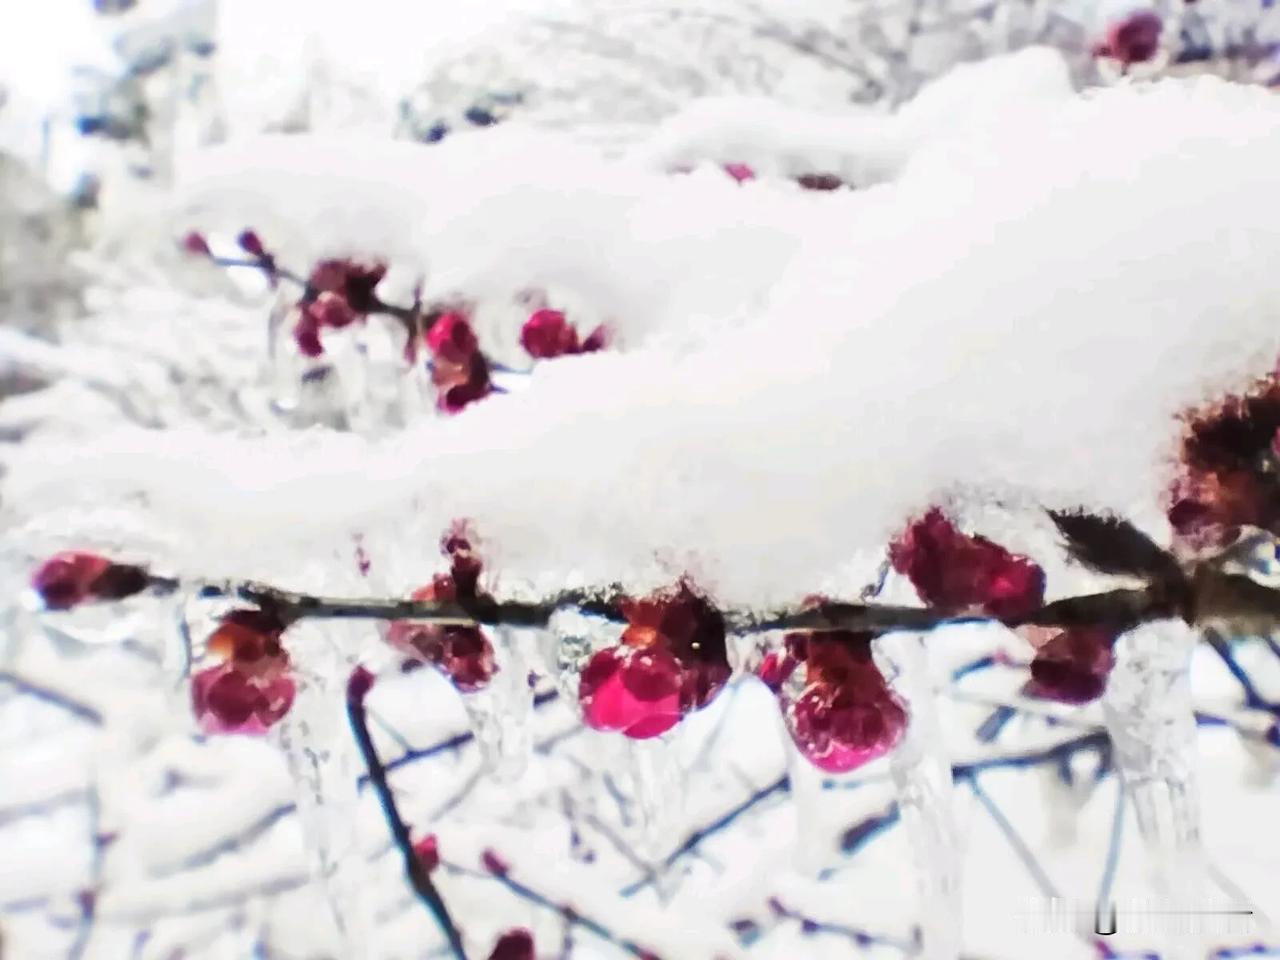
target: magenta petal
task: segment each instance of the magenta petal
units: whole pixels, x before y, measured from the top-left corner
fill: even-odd
[[[40,596],[46,607],[50,609],[67,609],[94,598],[93,584],[106,573],[112,565],[110,560],[99,555],[81,551],[63,551],[47,559],[32,575],[31,586]]]
[[[563,312],[544,308],[536,311],[529,317],[522,328],[520,338],[522,346],[533,358],[548,359],[578,352],[579,347],[577,331],[566,319]]]
[[[658,735],[672,728],[680,719],[680,667],[669,655],[644,652],[634,654],[607,648],[595,654],[580,678],[579,698],[586,723],[595,729],[622,732],[633,739],[642,739]]]
[[[837,686],[826,683],[813,683],[793,702],[783,704],[784,720],[795,744],[808,761],[826,772],[846,773],[886,754],[897,745],[906,729],[907,719],[905,710],[881,682],[878,689],[870,689],[865,676],[857,685]]]
[[[202,731],[212,734],[262,734],[284,717],[292,705],[295,694],[295,684],[287,676],[279,675],[266,679],[250,676],[231,661],[198,672],[192,679],[192,707]]]

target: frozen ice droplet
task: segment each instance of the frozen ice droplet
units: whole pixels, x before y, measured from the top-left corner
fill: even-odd
[[[1156,893],[1177,909],[1194,909],[1202,900],[1205,872],[1201,838],[1195,743],[1195,717],[1188,675],[1191,652],[1200,634],[1180,621],[1163,621],[1139,627],[1121,636],[1117,644],[1117,661],[1102,700],[1104,720],[1115,751],[1115,760],[1135,809]],[[1205,953],[1195,938],[1169,938],[1164,955],[1176,960]]]
[[[363,765],[346,722],[344,708],[346,680],[352,666],[347,656],[339,654],[342,626],[310,624],[293,628],[289,654],[300,667],[298,692],[292,708],[272,734],[286,756],[295,787],[298,811],[313,874],[320,883],[339,933],[338,955],[356,960],[369,956],[368,869],[352,824],[357,822],[360,800],[357,783]]]
[[[528,683],[528,661],[523,640],[515,630],[501,629],[494,631],[496,670],[485,688],[463,694],[463,702],[486,767],[494,778],[503,782],[511,782],[520,777],[527,769],[532,743],[532,726],[531,722],[532,692]]]
[[[351,348],[337,336],[325,340],[323,353],[315,357],[304,355],[294,336],[297,313],[288,294],[283,291],[268,320],[268,347],[271,364],[272,408],[291,426],[299,428],[320,424],[342,430],[351,429],[350,406],[345,392],[354,372],[359,371],[359,363],[350,356]]]
[[[567,607],[553,613],[546,630],[538,637],[541,656],[558,688],[569,703],[578,705],[581,674],[595,652],[617,645],[623,627],[604,618],[584,614],[575,607]]]
[[[640,818],[640,834],[636,852],[650,867],[656,892],[662,901],[667,901],[674,892],[676,878],[668,871],[666,861],[676,841],[682,834],[684,808],[683,769],[675,744],[667,736],[644,740],[626,740],[632,787]]]
[[[911,717],[904,737],[888,758],[900,817],[912,847],[921,906],[922,956],[930,960],[954,960],[960,953],[961,888],[959,834],[952,809],[953,778],[937,712],[937,698],[922,637],[918,634],[894,633],[876,639],[873,650],[894,692],[906,703]]]

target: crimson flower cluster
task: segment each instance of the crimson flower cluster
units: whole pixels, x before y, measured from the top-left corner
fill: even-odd
[[[607,344],[607,331],[604,325],[596,327],[585,339],[581,339],[575,326],[567,320],[563,311],[546,308],[540,308],[532,313],[522,327],[520,338],[521,344],[528,354],[537,359],[546,359],[569,355],[589,353],[603,349]]]
[[[684,578],[672,588],[642,599],[627,598],[618,605],[627,624],[616,645],[594,652],[579,677],[578,700],[588,726],[642,740],[671,730],[685,716],[708,705],[730,679],[724,615]],[[777,694],[787,728],[801,753],[826,772],[846,772],[893,749],[906,729],[907,714],[870,655],[874,634],[845,631],[792,632],[760,665],[757,675]],[[945,614],[1017,618],[1037,610],[1044,601],[1045,577],[1039,565],[985,538],[963,533],[936,507],[914,521],[889,545],[889,561],[910,580],[926,604]],[[293,703],[295,686],[281,637],[290,622],[270,609],[239,609],[225,615],[206,645],[215,662],[192,677],[192,704],[201,727],[208,732],[263,733],[282,718]],[[1101,695],[1114,662],[1115,630],[1084,626],[1061,629],[1019,627],[1036,649],[1026,693],[1069,703],[1085,703]],[[396,621],[387,628],[386,639],[412,663],[434,665],[463,693],[483,689],[497,670],[493,645],[482,627]],[[140,592],[153,581],[145,569],[84,552],[64,552],[51,557],[35,571],[31,584],[49,609],[66,609],[89,600],[117,599]],[[1280,415],[1280,409],[1236,400],[1193,422],[1186,446],[1188,463],[1210,472],[1255,469],[1239,449],[1258,447],[1276,431],[1262,414]],[[450,567],[412,594],[414,600],[449,602],[488,599],[478,584],[483,565],[466,522],[458,521],[442,537],[440,548]],[[470,340],[455,326],[455,337],[432,347],[454,358],[465,356]]]
[[[834,631],[825,633],[795,632],[785,636],[783,651],[768,654],[757,674],[778,695],[786,727],[800,753],[816,767],[830,773],[846,773],[891,751],[901,739],[907,725],[907,710],[891,690],[871,655],[872,633]],[[799,691],[792,692],[792,677],[800,678]]]
[[[409,365],[416,363],[423,342],[431,356],[432,380],[438,391],[438,408],[450,415],[495,392],[490,362],[481,350],[467,307],[456,305],[423,311],[419,295],[411,307],[396,307],[383,302],[375,292],[389,269],[382,261],[362,262],[351,258],[328,259],[318,262],[304,280],[278,268],[276,260],[253,230],[244,230],[236,240],[249,259],[247,264],[262,270],[274,288],[282,276],[304,286],[291,335],[301,353],[313,359],[324,355],[322,331],[343,329],[365,322],[372,313],[391,313],[406,327],[404,358]],[[607,344],[607,330],[602,324],[583,338],[561,311],[540,307],[529,316],[521,329],[520,342],[528,354],[537,360],[601,351]],[[180,243],[189,255],[213,257],[205,236],[191,231]]]
[[[500,936],[489,956],[489,960],[535,960],[535,944],[532,934],[525,928],[516,928],[505,932]]]
[[[445,413],[456,413],[493,392],[490,365],[480,349],[478,340],[465,314],[460,311],[449,311],[435,317],[427,333],[427,344],[433,358],[432,379],[438,390],[438,405]]]
[[[579,699],[585,722],[596,730],[617,731],[635,740],[654,737],[672,728],[687,714],[706,706],[730,679],[723,615],[684,580],[673,589],[644,599],[624,601],[621,609],[628,623],[618,645],[595,652],[580,676]]]
[[[824,192],[832,191],[849,185],[839,176],[831,173],[805,173],[793,178],[795,183],[805,190]],[[758,175],[750,165],[740,162],[729,162],[721,165],[721,169],[738,184],[757,179]],[[674,173],[689,173],[691,168],[682,166],[674,169]]]
[[[272,612],[254,609],[238,609],[226,614],[206,644],[208,653],[220,662],[196,673],[192,678],[192,706],[198,722],[205,732],[217,734],[236,733],[261,734],[284,717],[292,705],[296,690],[290,671],[290,658],[281,643],[281,637],[288,624]]]
[[[318,262],[307,279],[305,294],[298,306],[298,318],[292,334],[301,352],[312,359],[324,353],[319,334],[322,329],[343,329],[358,322],[364,323],[370,314],[383,308],[374,291],[386,274],[387,266],[382,262],[364,263],[346,259],[331,259]]]
[[[1043,602],[1045,579],[1042,569],[1030,559],[1015,555],[986,538],[962,534],[937,507],[913,522],[889,547],[889,558],[895,570],[908,577],[925,603],[947,614],[984,613],[999,617],[1016,616],[1037,609]]]
[[[1043,604],[1045,585],[1044,571],[1028,558],[1014,554],[984,537],[963,534],[935,507],[914,522],[890,545],[889,556],[894,569],[908,577],[921,597],[929,605],[947,614],[979,613],[999,617],[1015,617],[1032,612]],[[1018,630],[1036,648],[1026,693],[1075,705],[1101,696],[1115,660],[1112,651],[1117,632],[1093,627],[1076,627],[1059,630],[1025,627]]]
[[[1137,10],[1111,22],[1108,26],[1104,38],[1093,47],[1094,56],[1115,60],[1127,68],[1130,64],[1148,62],[1158,53],[1164,23],[1158,14],[1150,10]]]
[[[414,855],[425,870],[430,873],[440,865],[440,856],[437,836],[432,833],[424,836],[412,844],[412,850]]]
[[[1105,691],[1107,679],[1115,664],[1113,648],[1116,638],[1114,631],[1098,627],[1077,627],[1059,631],[1024,628],[1023,635],[1033,639],[1038,634],[1044,638],[1039,644],[1030,666],[1031,679],[1026,688],[1028,694],[1071,704],[1084,704],[1097,699]]]
[[[482,689],[497,671],[493,647],[483,629],[477,626],[459,626],[415,623],[411,621],[398,621],[388,628],[386,640],[412,662],[429,663],[448,676],[458,691],[469,692]],[[434,575],[431,582],[413,592],[412,600],[447,601],[477,599],[481,596],[478,585],[482,562],[472,547],[473,537],[464,524],[458,523],[441,540],[441,551],[450,562],[450,572]]]
[[[1219,548],[1235,542],[1244,528],[1256,528],[1280,535],[1280,483],[1276,482],[1280,460],[1280,380],[1274,375],[1259,381],[1242,395],[1233,395],[1201,409],[1191,411],[1186,415],[1177,474],[1170,490],[1168,518],[1182,546],[1190,549]]]

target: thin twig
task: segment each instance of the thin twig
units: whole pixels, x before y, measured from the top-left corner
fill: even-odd
[[[729,633],[754,634],[776,631],[924,632],[948,625],[998,622],[1007,626],[1104,627],[1119,633],[1151,621],[1177,618],[1202,627],[1260,634],[1280,624],[1280,592],[1241,575],[1206,566],[1194,570],[1186,580],[1059,599],[1013,617],[979,613],[955,614],[930,608],[861,603],[829,602],[765,614],[750,610],[722,610]],[[300,619],[413,620],[442,625],[545,628],[559,611],[569,610],[623,623],[625,594],[619,587],[567,590],[538,601],[502,601],[487,595],[445,601],[370,597],[347,598],[327,597],[283,589],[264,582],[231,580],[188,582],[202,598],[237,598],[276,613],[286,625]],[[157,592],[171,592],[183,584],[175,578],[151,574],[149,586]]]
[[[290,270],[275,265],[274,260],[266,262],[256,258],[211,257],[212,264],[226,268],[246,268],[258,270],[268,276],[287,280],[301,287],[304,300],[314,299],[318,292],[308,279]],[[429,316],[423,316],[420,306],[409,307],[384,302],[374,295],[370,299],[370,314],[386,314],[397,319],[411,334],[429,329],[434,319]]]
[[[505,864],[495,858],[492,862],[498,869],[490,868],[488,873],[482,874],[496,880],[511,892],[520,898],[556,913],[569,925],[581,928],[639,958],[651,958],[653,954],[637,943],[614,932],[592,917],[579,913],[572,905],[556,901],[510,876]],[[453,869],[475,875],[473,871],[463,871],[457,867]]]
[[[1103,873],[1100,882],[1096,905],[1095,930],[1102,930],[1104,922],[1109,923],[1114,930],[1115,910],[1112,894],[1120,857],[1124,818],[1126,793],[1123,780],[1118,780],[1116,805]]]
[[[347,710],[349,722],[394,842],[401,854],[406,874],[414,891],[426,906],[444,933],[456,960],[467,960],[460,934],[431,878],[428,870],[414,851],[408,828],[400,814],[387,778],[387,772],[376,751],[369,728],[365,700],[373,682],[373,675],[363,668],[357,668],[349,680],[347,692]]]
[[[424,748],[409,750],[384,765],[385,772],[390,773],[404,766],[461,748],[475,740],[474,731],[467,730],[453,735]],[[536,694],[533,700],[533,709],[537,710],[546,704],[557,700],[559,696],[558,691],[552,690]],[[362,774],[359,779],[361,789],[369,783],[369,774]]]
[[[86,799],[88,816],[88,825],[91,836],[90,884],[80,891],[77,898],[80,911],[76,934],[68,954],[68,960],[80,960],[88,946],[97,914],[97,901],[102,880],[103,855],[104,846],[108,842],[101,833],[101,800],[96,788],[90,790]]]
[[[1058,893],[1054,885],[1024,840],[999,807],[980,786],[976,777],[971,776],[968,782],[974,795],[985,808],[1014,851],[1037,884],[1046,898],[1058,898]]]
[[[102,725],[104,717],[99,710],[72,698],[56,690],[9,671],[0,671],[0,682],[10,684],[22,693],[51,704],[95,725]]]
[[[785,906],[777,897],[770,899],[769,906],[775,916],[781,919],[799,921],[802,935],[812,935],[821,933],[845,937],[851,940],[858,946],[863,948],[876,945],[892,947],[908,954],[912,953],[912,944],[905,940],[881,934],[877,934],[843,924],[819,920]]]
[[[696,829],[686,836],[682,842],[663,859],[663,869],[672,867],[679,859],[692,852],[707,838],[727,828],[740,816],[776,794],[786,793],[790,788],[790,780],[785,775],[758,789],[714,820]],[[645,887],[653,879],[652,875],[627,886],[621,892],[622,896],[629,897]]]
[[[1063,627],[1097,625],[1123,630],[1151,620],[1166,619],[1179,614],[1162,591],[1145,588],[1112,591],[1055,601],[1028,613],[1009,617],[979,614],[949,614],[928,608],[873,604],[828,603],[764,615],[749,611],[724,610],[727,629],[740,635],[792,630],[811,631],[886,632],[896,630],[927,631],[947,625],[998,621],[1012,627],[1027,625]],[[321,596],[293,591],[256,581],[203,581],[194,585],[201,598],[237,598],[275,612],[287,623],[302,619],[411,620],[450,626],[505,626],[521,628],[545,628],[558,611],[569,609],[617,622],[625,622],[620,591],[567,590],[540,601],[502,601],[486,596],[445,601],[369,597],[347,598]],[[1211,612],[1216,617],[1227,615],[1280,616],[1280,592],[1261,587],[1263,594],[1243,594],[1214,598],[1221,602]],[[154,588],[169,591],[178,585],[172,578],[152,577]]]
[[[1236,658],[1228,640],[1216,631],[1206,631],[1206,638],[1211,648],[1219,658],[1241,687],[1246,707],[1273,711],[1277,711],[1277,705],[1273,704],[1260,694],[1252,679]]]

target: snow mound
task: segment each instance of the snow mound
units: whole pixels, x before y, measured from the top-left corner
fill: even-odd
[[[418,235],[424,257],[476,262],[537,265],[545,257],[615,290],[637,289],[642,308],[710,315],[704,336],[643,338],[623,350],[538,366],[527,389],[377,441],[314,432],[291,438],[240,439],[188,430],[117,435],[74,447],[31,441],[11,459],[5,494],[52,509],[77,488],[96,497],[138,492],[173,534],[179,561],[195,571],[280,572],[284,558],[363,530],[428,572],[436,566],[435,538],[453,517],[471,517],[507,583],[623,582],[640,589],[689,570],[724,602],[755,606],[798,599],[860,557],[871,559],[908,516],[946,498],[1113,509],[1161,532],[1160,507],[1180,410],[1269,370],[1280,350],[1274,306],[1280,299],[1280,195],[1271,187],[1280,157],[1280,104],[1266,92],[1207,79],[1118,88],[1015,111],[919,147],[893,183],[816,198],[766,182],[743,185],[659,178],[620,164],[615,196],[603,161],[576,191],[540,167],[507,193],[473,175],[439,173],[429,187],[468,223],[460,250],[439,250],[449,222]],[[378,167],[371,152],[365,179],[416,197],[423,187],[412,170]],[[549,204],[512,212],[525,189]],[[709,270],[716,282],[679,284],[680,265],[692,277]],[[533,226],[549,223],[540,245]]]

